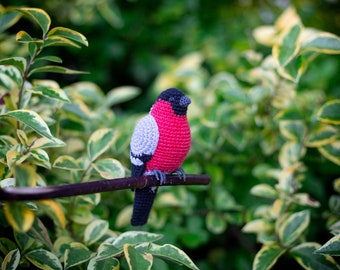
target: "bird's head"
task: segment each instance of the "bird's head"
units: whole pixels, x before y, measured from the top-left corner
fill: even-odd
[[[171,88],[164,91],[159,95],[158,100],[160,99],[168,102],[171,104],[172,108],[176,115],[185,115],[187,111],[188,106],[191,102],[190,98],[185,95],[179,90],[175,88]]]

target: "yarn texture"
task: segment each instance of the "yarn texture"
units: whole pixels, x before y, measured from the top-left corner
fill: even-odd
[[[132,176],[149,175],[155,173],[157,178],[160,174],[176,172],[175,171],[179,170],[190,149],[191,141],[190,129],[186,114],[188,105],[190,104],[190,99],[177,89],[171,88],[161,93],[151,109],[149,114],[141,119],[137,124],[132,136],[131,143],[130,156],[132,167]],[[147,221],[157,190],[156,186],[140,189],[136,189],[133,212],[131,223],[134,226],[144,225]]]

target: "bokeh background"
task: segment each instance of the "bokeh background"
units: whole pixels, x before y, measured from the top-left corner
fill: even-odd
[[[281,142],[277,125],[264,126],[274,133],[268,135],[267,147],[256,141],[262,131],[254,125],[249,115],[245,116],[239,111],[233,115],[228,115],[228,102],[217,90],[217,96],[205,95],[204,89],[212,77],[220,72],[237,75],[242,83],[242,71],[259,62],[256,54],[244,54],[251,51],[267,55],[271,53],[271,48],[258,44],[253,37],[253,30],[260,25],[271,25],[288,6],[294,5],[304,25],[340,35],[340,2],[336,0],[277,0],[273,1],[231,0],[164,0],[156,1],[70,0],[44,1],[2,0],[2,6],[22,6],[42,8],[51,16],[52,26],[63,26],[78,31],[87,37],[89,46],[80,50],[63,47],[51,47],[51,54],[61,56],[64,66],[90,72],[78,75],[43,74],[36,77],[56,80],[62,87],[80,81],[89,81],[96,84],[106,93],[116,87],[129,85],[139,87],[142,94],[128,102],[117,104],[112,108],[121,120],[117,121],[125,137],[118,140],[116,154],[123,164],[128,167],[127,137],[134,123],[129,116],[146,113],[153,101],[155,94],[163,89],[157,88],[168,84],[171,77],[176,85],[188,86],[196,101],[203,100],[209,112],[194,113],[192,125],[195,137],[192,151],[185,166],[189,173],[208,173],[212,178],[213,182],[209,189],[192,188],[187,194],[182,189],[172,190],[177,198],[184,197],[190,209],[186,211],[182,204],[172,212],[165,211],[160,200],[158,210],[171,216],[168,223],[149,227],[150,231],[160,232],[165,235],[164,242],[174,243],[181,248],[203,269],[250,269],[254,256],[260,247],[254,235],[242,233],[242,225],[251,219],[251,209],[261,201],[249,194],[249,190],[257,183],[263,167],[255,167],[260,164],[276,164]],[[338,55],[320,55],[308,69],[297,86],[297,91],[301,91],[298,104],[307,108],[311,100],[322,95],[321,105],[328,98],[340,98],[340,65]],[[321,202],[322,206],[311,228],[310,233],[312,240],[324,243],[329,237],[325,220],[318,219],[326,208],[329,196],[333,193],[332,182],[340,173],[339,167],[320,157],[316,149],[311,149],[304,161],[309,169],[310,180],[303,189]],[[129,229],[122,221],[118,227],[116,220],[122,218],[120,210],[132,201],[128,190],[125,195],[116,199],[116,205],[110,207],[110,195],[103,195],[102,209],[95,209],[97,215],[110,216],[110,228]],[[21,47],[17,46],[14,38],[1,40],[0,58],[28,53]],[[40,28],[32,29],[32,25],[24,18],[7,31],[13,34],[29,28],[29,32],[36,31],[40,35]],[[210,211],[224,216],[226,223],[210,225],[204,218]],[[275,269],[287,269],[287,264],[294,269],[298,264],[284,257],[276,264]],[[186,65],[191,73],[172,77],[172,71]],[[275,114],[267,104],[262,104],[263,114],[270,119]],[[239,134],[230,135],[226,130],[230,127],[245,135],[238,141],[233,141]],[[228,121],[228,116],[236,118],[237,125]],[[319,89],[308,95],[304,89]]]

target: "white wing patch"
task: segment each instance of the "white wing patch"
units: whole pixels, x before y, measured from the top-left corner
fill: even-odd
[[[142,157],[144,155],[153,155],[157,147],[159,139],[159,133],[157,124],[154,118],[149,114],[140,119],[137,124],[132,135],[130,146],[130,150],[134,157],[130,156],[131,162],[135,165],[139,166],[143,164],[141,160],[138,159],[138,157]]]

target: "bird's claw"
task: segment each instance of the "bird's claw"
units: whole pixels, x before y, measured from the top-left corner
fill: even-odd
[[[179,178],[185,182],[186,180],[186,176],[185,172],[183,168],[178,168],[175,172],[178,176]]]
[[[154,170],[150,171],[144,174],[147,175],[154,175],[156,178],[160,183],[160,185],[163,185],[165,183],[166,179],[166,174],[163,172],[159,170]]]

